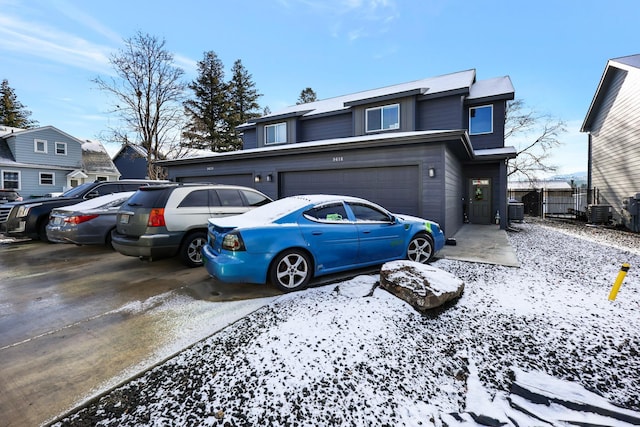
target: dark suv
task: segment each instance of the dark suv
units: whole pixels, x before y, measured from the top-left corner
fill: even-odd
[[[202,265],[201,249],[207,241],[208,218],[241,214],[255,207],[263,205],[272,201],[269,197],[251,188],[237,186],[213,184],[167,184],[151,187],[141,188],[119,208],[116,223],[116,229],[112,232],[111,239],[113,248],[124,255],[137,257],[144,259],[178,256],[186,266],[195,267]]]
[[[120,180],[118,181],[97,181],[83,184],[66,191],[60,197],[44,198],[37,198],[11,202],[0,205],[0,230],[8,237],[40,239],[47,242],[46,229],[51,209],[76,204],[84,200],[112,193],[136,190],[142,186],[146,186],[168,182],[166,181],[142,180]]]
[[[23,199],[17,191],[12,189],[0,189],[0,204],[8,202],[18,201],[22,201]]]

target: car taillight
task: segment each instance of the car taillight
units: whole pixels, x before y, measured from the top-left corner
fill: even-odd
[[[232,232],[225,235],[221,246],[224,249],[232,251],[242,251],[246,250],[243,240],[239,233],[235,232]]]
[[[151,227],[162,227],[166,226],[165,222],[164,213],[164,208],[156,208],[152,209],[149,215],[148,226]]]
[[[95,218],[99,216],[100,215],[80,215],[76,216],[73,216],[64,218],[64,222],[72,224],[79,224],[90,220]]]

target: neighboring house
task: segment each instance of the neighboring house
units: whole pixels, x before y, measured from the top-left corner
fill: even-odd
[[[120,174],[104,148],[99,142],[79,140],[52,126],[47,126],[30,129],[22,129],[0,126],[0,187],[16,189],[25,197],[39,197],[52,193],[60,193],[85,182],[100,180],[109,181],[118,179]]]
[[[508,76],[477,81],[475,69],[298,105],[255,119],[242,125],[243,150],[198,157],[157,162],[167,168],[169,179],[177,181],[207,181],[252,186],[276,199],[297,194],[326,193],[360,196],[381,204],[393,212],[425,217],[439,222],[449,238],[463,225],[465,211],[472,223],[495,224],[498,211],[502,227],[506,227],[507,192],[506,161],[516,156],[516,148],[504,146],[504,125],[506,102],[514,98],[514,89]]]
[[[624,215],[622,208],[624,201],[640,192],[640,55],[633,55],[609,60],[605,68],[581,129],[582,132],[588,132],[589,147],[588,156],[588,188],[592,190],[589,202],[596,205],[610,205],[614,222],[621,223]]]
[[[121,179],[144,179],[148,177],[147,156],[147,152],[145,148],[135,144],[126,143],[121,146],[119,151],[113,156],[113,162],[121,174]]]

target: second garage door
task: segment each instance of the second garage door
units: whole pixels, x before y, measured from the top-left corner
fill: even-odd
[[[419,171],[418,166],[399,166],[397,167],[369,168],[284,172],[280,174],[280,197],[304,194],[335,194],[355,196],[367,199],[379,204],[393,212],[420,216],[419,183]]]

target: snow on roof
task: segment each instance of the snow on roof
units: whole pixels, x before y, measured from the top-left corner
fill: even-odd
[[[516,181],[508,183],[508,189],[516,191],[519,190],[546,189],[544,190],[571,190],[572,188],[569,183],[565,181],[551,180],[541,180],[533,182],[527,181]]]
[[[82,150],[84,151],[103,152],[107,152],[103,145],[99,141],[93,140],[86,140],[86,141],[82,143]]]
[[[314,115],[343,110],[347,110],[350,108],[344,104],[366,99],[386,96],[418,89],[426,89],[425,93],[426,95],[470,87],[475,79],[475,69],[463,71],[409,82],[355,93],[298,105],[291,106],[262,118],[277,117],[294,113],[299,113],[306,117]]]
[[[14,133],[17,132],[25,130],[21,128],[12,127],[3,125],[1,126],[0,127],[0,137],[2,137],[8,134]]]
[[[475,99],[484,98],[508,94],[514,94],[515,91],[509,76],[502,76],[504,77],[499,77],[475,82],[471,87],[468,99]]]

